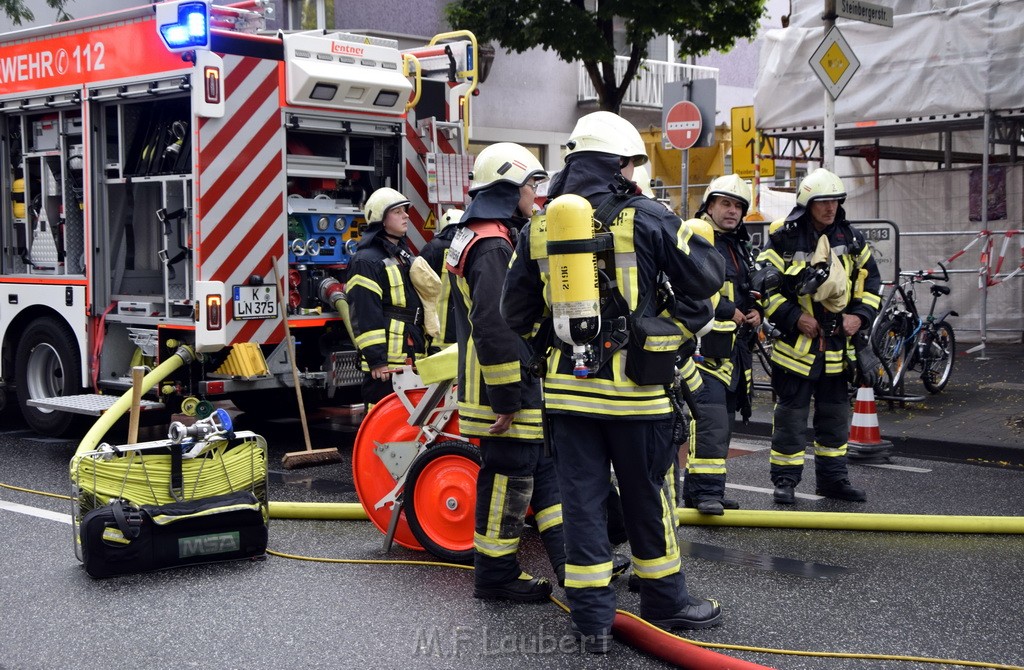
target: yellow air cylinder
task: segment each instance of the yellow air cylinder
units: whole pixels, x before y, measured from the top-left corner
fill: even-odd
[[[13,181],[12,186],[12,196],[13,212],[14,218],[23,220],[26,218],[25,191],[25,182],[23,178],[18,178]]]
[[[589,373],[587,349],[586,345],[598,335],[600,328],[600,315],[597,261],[592,208],[587,200],[574,194],[564,194],[554,199],[547,207],[547,233],[553,322],[555,334],[564,342],[573,347],[574,375],[585,378]]]

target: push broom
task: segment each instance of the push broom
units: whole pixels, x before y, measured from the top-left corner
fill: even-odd
[[[295,389],[299,416],[304,438],[305,450],[285,453],[282,459],[282,468],[291,469],[336,463],[342,462],[342,457],[337,448],[329,448],[313,449],[311,441],[301,388],[295,350],[287,317],[287,309],[284,295],[286,287],[278,280],[279,303],[285,328],[285,337],[293,382]],[[273,265],[276,275],[278,265],[276,257],[273,257]]]

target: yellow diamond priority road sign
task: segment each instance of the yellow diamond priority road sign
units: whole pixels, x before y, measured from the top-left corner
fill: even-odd
[[[810,64],[812,69],[822,82],[833,99],[837,99],[855,72],[860,67],[860,63],[837,27],[832,27],[810,59]]]

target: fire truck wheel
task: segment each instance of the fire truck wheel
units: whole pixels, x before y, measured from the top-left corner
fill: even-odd
[[[410,467],[405,487],[406,512],[410,529],[415,537],[428,552],[445,561],[452,562],[468,562],[472,560],[475,513],[476,483],[481,463],[480,450],[468,442],[452,441],[435,445],[417,457]]]
[[[45,317],[32,322],[25,330],[18,344],[16,356],[16,374],[17,394],[22,413],[29,426],[38,433],[53,437],[65,437],[81,430],[83,423],[80,416],[66,412],[30,406],[27,401],[34,399],[81,394],[82,384],[79,378],[81,367],[80,356],[73,333],[62,321],[51,317]]]

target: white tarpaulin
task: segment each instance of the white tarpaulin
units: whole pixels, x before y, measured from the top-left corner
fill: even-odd
[[[991,110],[1018,109],[1024,98],[1024,0],[983,0],[957,3],[955,7],[931,9],[947,3],[907,0],[895,3],[894,28],[841,19],[836,22],[861,65],[835,104],[838,125]],[[794,0],[794,22],[789,28],[767,31],[762,49],[755,98],[759,127],[765,129],[823,125],[824,87],[808,63],[824,36],[821,20],[822,0]],[[922,6],[928,11],[913,11]]]

